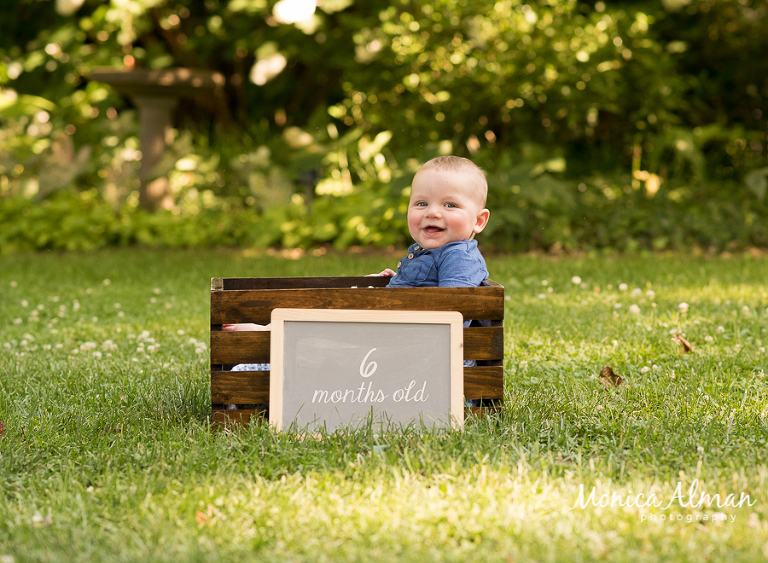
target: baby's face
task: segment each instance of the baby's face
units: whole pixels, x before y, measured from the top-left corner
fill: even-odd
[[[411,236],[420,246],[426,249],[438,248],[448,243],[472,239],[473,234],[481,232],[487,223],[489,214],[488,210],[484,209],[476,188],[476,179],[466,174],[441,170],[428,169],[420,171],[413,180],[408,211],[408,225]]]

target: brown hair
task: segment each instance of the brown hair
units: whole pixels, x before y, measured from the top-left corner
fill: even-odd
[[[417,173],[423,170],[441,170],[460,173],[466,173],[475,178],[476,182],[477,195],[483,208],[486,202],[488,189],[486,178],[482,170],[478,166],[468,159],[451,155],[434,158],[423,164]]]

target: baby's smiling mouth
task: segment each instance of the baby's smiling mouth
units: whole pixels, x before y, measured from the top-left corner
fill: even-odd
[[[437,234],[445,230],[445,229],[435,226],[430,225],[424,228],[424,231],[428,233],[429,234]]]

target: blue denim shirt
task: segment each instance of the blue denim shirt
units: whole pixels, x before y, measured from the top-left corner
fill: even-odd
[[[406,256],[398,263],[396,276],[391,279],[388,287],[467,287],[478,286],[489,276],[484,259],[477,247],[477,240],[449,242],[438,248],[426,250],[415,244],[410,246]]]

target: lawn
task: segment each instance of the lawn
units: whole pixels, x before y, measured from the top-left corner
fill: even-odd
[[[210,277],[358,275],[393,266],[398,256],[355,254],[292,258],[235,252],[119,250],[87,254],[42,254],[1,257],[0,277],[0,439],[0,563],[31,561],[502,561],[763,561],[768,555],[768,332],[768,260],[749,256],[707,258],[678,255],[598,258],[489,257],[491,277],[506,286],[506,406],[496,415],[469,419],[462,432],[339,433],[311,441],[274,433],[263,423],[232,433],[211,428],[207,344]],[[609,364],[624,383],[606,388],[598,375]],[[675,333],[689,341],[695,352],[682,355]]]

